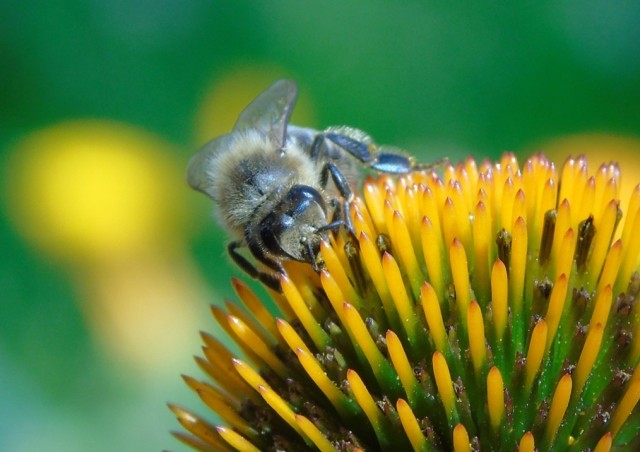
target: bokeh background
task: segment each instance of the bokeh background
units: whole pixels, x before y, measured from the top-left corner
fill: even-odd
[[[343,123],[367,130],[379,142],[402,146],[421,159],[494,157],[508,149],[522,156],[537,149],[558,156],[583,152],[623,162],[623,182],[638,180],[640,121],[640,2],[630,1],[449,2],[322,1],[314,2],[60,0],[0,1],[0,450],[49,450],[82,451],[182,449],[167,431],[180,428],[164,403],[171,400],[206,412],[180,379],[180,373],[200,375],[191,356],[199,351],[198,330],[217,331],[207,305],[234,298],[229,279],[239,273],[224,256],[224,234],[211,217],[211,204],[203,196],[189,191],[183,179],[189,156],[207,140],[230,129],[241,108],[278,77],[294,78],[301,88],[294,120],[318,128]]]

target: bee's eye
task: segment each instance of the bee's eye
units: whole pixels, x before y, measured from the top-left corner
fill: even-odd
[[[294,185],[289,191],[283,201],[283,205],[287,206],[287,211],[291,216],[295,218],[300,216],[311,207],[315,205],[320,208],[323,212],[326,212],[326,205],[324,199],[316,189],[312,187],[304,185]]]

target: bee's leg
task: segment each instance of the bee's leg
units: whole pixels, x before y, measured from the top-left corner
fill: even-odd
[[[368,144],[346,135],[331,132],[327,132],[323,134],[328,140],[337,145],[371,168],[384,173],[403,174],[407,173],[414,169],[416,165],[411,157],[402,154],[400,150],[391,149],[387,150],[383,147],[378,147],[373,144]]]
[[[343,226],[345,226],[345,222],[342,220],[335,220],[325,225],[320,227],[315,230],[316,233],[320,233],[326,231],[332,231],[337,229]]]
[[[350,154],[365,165],[377,171],[396,174],[405,174],[417,168],[412,158],[402,154],[402,151],[383,147],[379,147],[372,143],[362,141],[362,137],[358,138],[341,133],[329,131],[326,131],[317,135],[312,144],[311,149],[312,158],[317,161],[321,160],[321,154],[328,148],[323,144],[328,141]]]
[[[237,265],[246,273],[251,277],[260,281],[267,286],[277,292],[281,292],[281,289],[279,280],[275,275],[263,272],[257,269],[256,267],[237,251],[237,249],[244,246],[242,242],[234,241],[229,244],[227,248],[228,254]],[[267,262],[268,259],[264,256],[263,262],[281,273],[283,268],[272,262]]]
[[[326,132],[320,135],[335,144],[359,160],[364,164],[377,171],[385,173],[396,174],[405,174],[415,170],[429,170],[447,163],[449,159],[442,159],[428,164],[418,163],[411,157],[403,154],[401,150],[396,148],[383,146],[378,146],[372,143],[366,143],[347,135],[331,132]],[[320,148],[318,144],[318,153]]]
[[[326,231],[333,231],[338,229],[342,226],[345,226],[345,222],[341,217],[341,204],[339,200],[334,198],[330,201],[332,209],[332,214],[331,219],[329,223],[318,228],[317,227],[316,233],[320,233]],[[326,188],[326,180],[323,186],[322,184],[322,188]]]
[[[316,162],[320,161],[320,156],[323,149],[323,145],[326,138],[324,133],[318,133],[315,137],[310,147],[311,151],[311,158]]]
[[[328,162],[323,167],[321,175],[321,183],[323,187],[326,186],[329,174],[343,199],[342,206],[343,219],[342,220],[350,233],[355,237],[355,230],[351,219],[350,210],[350,206],[354,196],[348,183],[344,176],[335,164]]]

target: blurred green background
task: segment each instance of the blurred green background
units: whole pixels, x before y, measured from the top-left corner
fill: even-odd
[[[224,256],[224,234],[211,218],[211,204],[203,196],[189,191],[182,177],[189,157],[203,142],[229,129],[242,107],[278,77],[295,78],[301,90],[295,121],[313,127],[346,124],[368,131],[378,142],[402,146],[421,159],[494,157],[509,149],[522,156],[535,149],[560,154],[584,152],[626,162],[625,180],[637,179],[640,130],[640,2],[549,1],[501,3],[403,2],[270,2],[74,0],[21,2],[11,0],[0,3],[0,154],[2,181],[0,188],[0,450],[140,450],[181,449],[167,431],[180,428],[164,402],[173,401],[206,412],[180,379],[180,372],[200,376],[191,356],[199,351],[198,329],[217,331],[207,306],[234,297],[228,278],[239,273]]]

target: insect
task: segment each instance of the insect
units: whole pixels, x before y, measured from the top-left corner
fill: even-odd
[[[378,146],[362,131],[348,127],[332,127],[321,131],[290,125],[289,120],[297,95],[297,85],[291,80],[278,80],[255,99],[240,114],[231,132],[216,138],[205,145],[189,162],[187,178],[191,187],[211,197],[217,206],[221,222],[233,237],[226,250],[235,263],[249,275],[275,290],[279,290],[279,277],[284,271],[282,263],[287,260],[307,262],[316,267],[316,259],[322,239],[328,239],[328,232],[344,226],[353,233],[350,212],[350,203],[353,198],[352,186],[359,181],[359,164],[380,172],[402,174],[417,168],[412,158],[404,155],[394,148]],[[256,260],[265,265],[265,270],[259,269],[238,250],[246,247]]]

